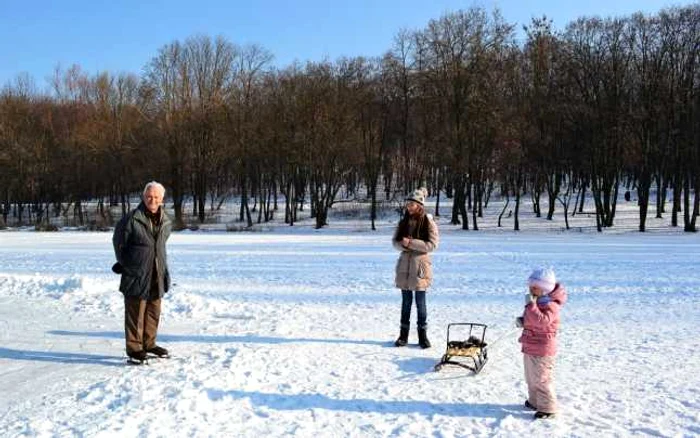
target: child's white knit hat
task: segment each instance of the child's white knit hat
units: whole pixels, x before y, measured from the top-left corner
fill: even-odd
[[[540,288],[547,294],[551,293],[554,289],[556,285],[556,277],[554,271],[550,268],[540,267],[533,270],[528,279],[528,285],[532,286],[536,286]]]

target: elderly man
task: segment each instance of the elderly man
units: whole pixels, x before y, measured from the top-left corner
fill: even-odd
[[[113,244],[117,260],[114,270],[122,275],[119,290],[124,294],[125,310],[125,329],[126,351],[132,363],[143,363],[148,357],[148,353],[160,357],[168,357],[168,350],[155,344],[161,309],[161,298],[170,288],[170,277],[167,264],[166,243],[171,231],[171,222],[164,212],[162,206],[165,193],[164,187],[159,183],[152,181],[147,184],[143,190],[142,201],[137,208],[122,218],[114,229]]]

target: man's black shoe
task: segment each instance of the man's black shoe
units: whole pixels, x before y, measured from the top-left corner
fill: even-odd
[[[154,346],[146,350],[146,352],[162,358],[165,357],[169,357],[169,353],[168,350],[162,347],[158,346]]]
[[[135,363],[140,364],[147,360],[147,354],[145,351],[141,350],[139,351],[127,351],[127,355],[132,363]]]

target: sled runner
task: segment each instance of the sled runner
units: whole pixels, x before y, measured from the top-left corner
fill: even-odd
[[[476,374],[479,373],[488,360],[485,338],[486,325],[477,323],[450,323],[447,329],[447,346],[446,351],[439,363],[434,366],[435,371],[439,371],[444,365],[456,365],[471,370]],[[461,340],[455,340],[455,332],[464,337]],[[451,340],[451,331],[453,337]]]

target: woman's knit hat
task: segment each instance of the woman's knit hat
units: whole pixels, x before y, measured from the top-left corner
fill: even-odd
[[[420,205],[424,205],[425,199],[426,198],[428,193],[426,188],[420,188],[415,190],[405,198],[405,201],[413,201],[419,203]]]
[[[539,267],[539,268],[534,269],[528,278],[528,286],[536,286],[540,288],[547,294],[551,293],[555,289],[556,285],[556,277],[554,271],[550,268]]]

